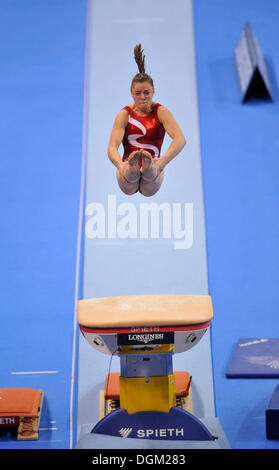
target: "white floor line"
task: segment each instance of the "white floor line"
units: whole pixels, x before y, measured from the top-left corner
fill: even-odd
[[[11,375],[22,375],[39,374],[58,374],[59,372],[58,370],[54,370],[52,371],[15,371],[11,372]]]
[[[59,428],[53,427],[49,427],[51,428],[39,428],[39,431],[53,430],[57,430]]]

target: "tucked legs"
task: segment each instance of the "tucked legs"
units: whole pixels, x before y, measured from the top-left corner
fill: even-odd
[[[119,186],[124,193],[128,195],[132,195],[138,191],[145,196],[149,197],[155,194],[160,188],[164,177],[164,173],[163,171],[159,173],[151,155],[147,152],[143,150],[133,152],[129,157],[128,161],[123,164],[121,171],[117,169],[117,178]]]

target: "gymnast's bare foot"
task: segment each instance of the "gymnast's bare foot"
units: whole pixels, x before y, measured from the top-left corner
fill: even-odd
[[[152,160],[152,155],[148,152],[144,150],[141,150],[142,164],[142,172],[143,172],[149,169],[153,159]]]
[[[130,155],[128,159],[128,165],[127,165],[125,177],[128,182],[134,182],[139,180],[140,178],[140,160],[141,154],[139,151],[135,151],[130,154]]]
[[[135,173],[139,173],[140,171],[140,162],[141,152],[137,151],[135,151],[131,153],[128,159],[128,161],[131,171],[133,171]]]
[[[142,176],[143,179],[147,181],[153,181],[157,176],[157,169],[153,161],[152,155],[148,152],[144,150],[141,150],[142,166],[141,170]]]

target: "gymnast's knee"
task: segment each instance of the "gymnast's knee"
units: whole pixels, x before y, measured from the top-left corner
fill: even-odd
[[[131,186],[128,182],[128,184],[124,184],[120,181],[118,179],[119,186],[123,193],[127,195],[132,195],[138,192],[139,189],[138,185],[131,184]]]
[[[130,183],[122,179],[121,175],[120,174],[118,170],[116,174],[117,178],[118,184],[123,193],[124,193],[127,195],[132,195],[139,191],[138,183]]]
[[[155,191],[153,188],[153,190],[141,187],[140,186],[139,191],[140,193],[146,197],[150,197],[157,193],[158,192],[160,188],[155,189]]]
[[[152,196],[158,192],[162,184],[164,177],[164,172],[161,172],[155,181],[151,182],[143,181],[145,180],[141,179],[139,187],[139,192],[145,196],[147,197],[151,197]]]
[[[132,195],[138,192],[139,190],[139,188],[133,189],[129,189],[125,188],[125,189],[120,187],[120,188],[124,194],[125,193],[127,195]]]

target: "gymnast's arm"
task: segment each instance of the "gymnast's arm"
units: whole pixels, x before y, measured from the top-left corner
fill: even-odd
[[[160,167],[160,171],[179,153],[180,153],[186,144],[186,140],[178,124],[175,120],[172,114],[168,109],[161,105],[158,110],[158,117],[168,135],[171,137],[172,141],[169,147],[165,153],[158,159],[158,163]]]
[[[114,124],[112,129],[108,146],[108,156],[112,163],[113,163],[119,170],[123,163],[119,153],[118,149],[123,139],[125,131],[125,127],[127,126],[128,120],[128,114],[126,110],[121,110],[117,115],[115,119]]]

